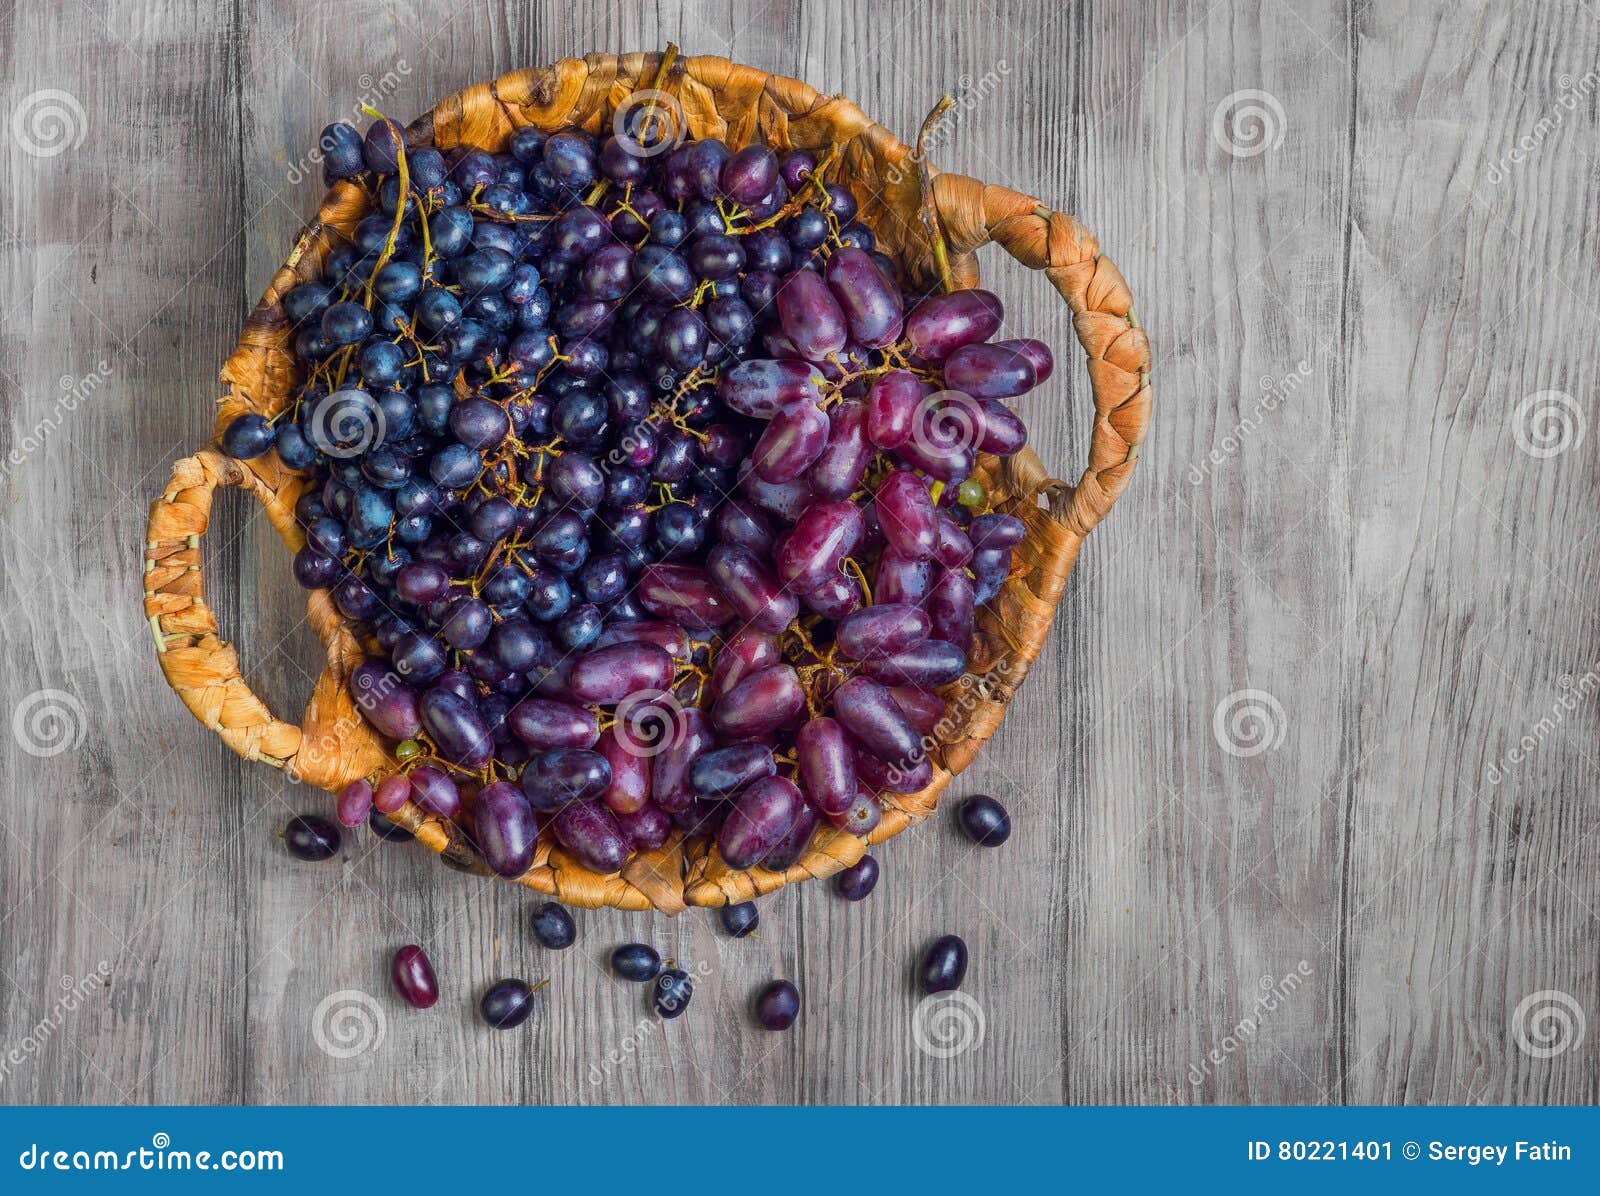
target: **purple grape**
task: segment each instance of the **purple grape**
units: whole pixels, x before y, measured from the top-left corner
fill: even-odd
[[[618,813],[613,810],[618,827],[636,852],[645,852],[657,850],[667,842],[673,828],[672,817],[654,803],[648,803],[632,813]]]
[[[568,682],[569,690],[578,701],[605,706],[614,705],[632,695],[664,692],[671,689],[675,670],[673,659],[665,650],[653,644],[642,642],[616,644],[588,651],[573,661]]]
[[[533,810],[524,794],[512,782],[500,781],[486,786],[479,794],[473,807],[472,816],[476,843],[490,869],[499,876],[513,878],[520,876],[531,866],[538,841],[537,827]]]
[[[606,759],[611,771],[611,780],[601,796],[608,809],[618,815],[637,813],[650,800],[650,758],[629,733],[619,734],[617,726],[606,729],[595,748]]]
[[[1016,414],[995,399],[982,400],[980,412],[981,435],[977,445],[979,451],[1004,456],[1009,456],[1020,450],[1027,442],[1028,434],[1026,426]]]
[[[460,793],[456,783],[443,771],[431,765],[423,765],[413,770],[409,775],[413,799],[425,811],[446,818],[453,818],[461,808]]]
[[[773,483],[791,482],[809,469],[827,446],[830,429],[829,419],[814,403],[803,401],[789,405],[771,419],[752,452],[753,467],[763,480]]]
[[[411,1007],[421,1010],[431,1008],[439,998],[438,983],[431,963],[423,949],[416,945],[406,945],[396,950],[391,961],[391,980],[397,992]]]
[[[594,751],[585,749],[563,748],[538,753],[531,758],[521,773],[520,782],[524,793],[535,809],[547,813],[601,796],[611,782],[610,766],[605,757]]]
[[[662,962],[660,954],[653,948],[644,944],[634,943],[619,946],[613,950],[610,960],[613,973],[622,979],[634,982],[645,982],[654,980],[661,970]]]
[[[722,167],[719,180],[722,193],[736,202],[748,206],[756,203],[771,191],[778,177],[778,160],[771,150],[762,145],[749,145],[736,152]]]
[[[925,788],[933,779],[932,762],[926,755],[889,763],[866,752],[857,752],[855,759],[856,770],[861,783],[875,792],[887,791],[902,794],[914,794]],[[873,812],[874,826],[880,814]]]
[[[769,360],[752,360],[739,363],[720,377],[717,390],[718,398],[733,411],[753,418],[767,420],[791,404],[804,401],[817,402],[821,396],[817,386],[817,371],[803,361]]]
[[[724,543],[713,548],[707,557],[706,566],[710,579],[742,620],[757,631],[775,634],[785,630],[798,614],[799,602],[794,595],[784,590],[757,553],[746,547]]]
[[[844,312],[822,278],[810,271],[802,269],[791,273],[780,286],[776,299],[777,315],[784,333],[807,361],[820,361],[843,350],[847,340],[847,329]]]
[[[860,510],[849,503],[835,500],[818,500],[805,509],[778,555],[778,573],[783,580],[803,592],[813,589],[839,570],[841,563],[860,544],[865,528]]]
[[[492,758],[494,746],[488,730],[474,704],[456,693],[437,686],[423,694],[419,704],[424,728],[445,757],[455,763],[470,769],[482,768]]]
[[[761,991],[756,1002],[756,1014],[759,1024],[765,1029],[771,1031],[784,1031],[789,1029],[798,1018],[800,1010],[800,999],[798,990],[794,984],[786,980],[778,980],[770,983]]]
[[[965,834],[975,843],[981,846],[994,847],[1001,845],[1010,837],[1012,828],[1009,815],[1002,804],[991,796],[979,794],[965,798],[958,808],[958,820]]]
[[[803,596],[803,605],[809,610],[827,619],[837,621],[862,607],[864,599],[860,585],[854,576],[846,574],[834,574]]]
[[[818,823],[818,816],[813,808],[808,805],[803,807],[789,831],[762,859],[761,866],[769,870],[783,872],[800,860],[808,849]]]
[[[668,813],[677,813],[688,809],[694,803],[694,795],[688,780],[688,769],[697,756],[711,747],[713,740],[709,719],[698,707],[690,707],[683,710],[675,721],[674,732],[652,761],[651,791],[654,802]]]
[[[968,964],[968,952],[965,942],[957,935],[943,935],[933,941],[922,955],[918,970],[919,983],[924,993],[931,994],[958,989],[964,979]]]
[[[351,674],[349,689],[357,707],[365,718],[384,735],[397,740],[411,739],[421,730],[422,724],[416,694],[383,663],[369,660],[356,667]]]
[[[820,499],[846,500],[861,484],[872,453],[865,431],[867,412],[866,404],[852,400],[835,407],[830,416],[827,445],[811,466],[810,479],[812,490]]]
[[[743,677],[782,661],[782,654],[775,635],[747,627],[736,633],[724,642],[713,660],[709,691],[713,695],[729,692]]]
[[[825,816],[830,825],[859,837],[866,837],[880,824],[883,812],[881,804],[871,793],[859,792],[849,808],[844,814],[836,816]],[[858,766],[863,761],[873,759],[862,753],[857,753]]]
[[[921,740],[884,685],[871,677],[856,676],[845,682],[833,693],[833,705],[840,722],[849,729],[851,736],[874,756],[891,763],[916,759],[922,753]]]
[[[289,820],[284,829],[284,843],[291,855],[309,862],[320,862],[331,858],[338,853],[342,844],[341,832],[334,823],[315,815],[298,815]]]
[[[687,972],[676,968],[664,968],[655,979],[652,996],[653,1007],[658,1015],[664,1019],[673,1019],[685,1012],[692,997],[693,985]]]
[[[516,979],[503,979],[490,986],[480,1000],[480,1011],[485,1023],[498,1030],[512,1029],[526,1021],[535,1009],[537,999],[532,989],[523,981]]]
[[[752,470],[741,477],[740,486],[751,501],[763,510],[769,512],[785,523],[794,523],[814,499],[808,479],[800,478],[784,483],[767,482]]]
[[[974,626],[975,592],[972,582],[963,567],[942,568],[925,601],[930,628],[930,638],[956,645],[971,644]]]
[[[836,875],[834,885],[836,893],[846,900],[854,902],[865,899],[875,889],[880,873],[880,867],[876,858],[870,855],[864,855],[857,863],[843,870]]]
[[[372,803],[376,811],[384,815],[395,813],[411,800],[412,791],[410,779],[403,773],[395,773],[386,778],[375,788]]]
[[[908,603],[880,604],[856,612],[841,620],[836,630],[836,642],[845,659],[862,661],[890,656],[914,647],[929,638],[930,618],[921,608]]]
[[[895,454],[901,461],[950,486],[957,485],[970,476],[976,461],[975,447],[961,439],[963,435],[962,426],[958,422],[942,429],[936,424],[931,426],[922,434],[915,434],[895,450]]]
[[[643,569],[638,588],[639,601],[652,613],[692,631],[713,631],[733,616],[733,611],[702,568],[690,565],[652,564]]]
[[[933,580],[932,562],[928,560],[910,560],[901,558],[888,551],[879,560],[874,579],[874,596],[880,604],[919,604],[925,599]]]
[[[794,668],[781,663],[750,674],[720,696],[712,707],[711,722],[719,734],[728,739],[745,739],[761,736],[788,724],[805,706],[805,695]]]
[[[506,726],[528,747],[538,750],[561,748],[592,748],[600,734],[595,714],[583,707],[569,702],[530,697],[522,700],[506,714]]]
[[[973,289],[956,291],[925,300],[906,317],[904,331],[914,351],[928,361],[940,362],[965,345],[986,341],[999,329],[1005,312],[999,298],[988,291]]]
[[[1001,513],[991,513],[976,516],[969,526],[969,537],[975,549],[990,549],[997,550],[1013,548],[1026,538],[1026,528],[1022,521],[1015,516]]]
[[[944,362],[945,386],[980,399],[996,399],[1016,397],[1033,388],[1036,382],[1034,367],[1029,357],[1021,351],[998,344],[968,344],[956,350]]]
[[[887,475],[879,485],[875,494],[877,521],[889,551],[903,559],[921,560],[933,556],[938,540],[933,506],[926,483],[916,475],[904,470],[897,470]]]
[[[770,748],[760,743],[737,743],[704,753],[691,763],[689,774],[690,786],[700,798],[718,798],[731,796],[753,782],[776,774],[777,766]]]
[[[724,929],[731,937],[740,938],[746,937],[755,931],[759,924],[759,914],[753,902],[744,902],[725,905],[719,910],[719,919]]]
[[[1049,347],[1039,340],[1028,338],[1018,339],[995,342],[998,347],[1013,350],[1026,356],[1034,368],[1035,385],[1041,385],[1053,374],[1054,364],[1053,354]]]
[[[743,870],[754,865],[780,842],[798,817],[803,804],[803,798],[793,783],[784,777],[770,776],[752,783],[737,796],[717,835],[717,849],[724,863],[730,868]]]
[[[873,445],[884,450],[896,450],[910,438],[916,423],[917,412],[923,398],[923,388],[915,375],[903,370],[896,370],[882,376],[873,383],[867,398],[866,436]]]
[[[860,248],[845,247],[837,250],[828,260],[824,273],[827,285],[843,312],[851,339],[868,348],[881,348],[893,343],[899,336],[902,328],[902,306],[898,287],[884,277],[871,257]]]
[[[867,675],[888,684],[930,688],[956,681],[965,671],[966,655],[964,648],[945,640],[928,639],[916,645],[880,658],[869,660],[863,666]]]
[[[628,860],[630,848],[612,814],[598,802],[576,801],[562,807],[554,816],[551,825],[557,838],[565,849],[583,866],[597,873],[608,874],[618,872]]]
[[[721,504],[717,509],[715,520],[717,538],[724,544],[740,546],[762,557],[770,555],[775,539],[775,532],[770,518],[759,508],[738,498],[733,498]]]
[[[357,827],[367,820],[373,805],[373,787],[363,779],[357,779],[344,786],[338,794],[336,809],[339,823],[346,827]]]
[[[857,780],[849,738],[840,723],[829,717],[817,717],[805,723],[796,736],[795,742],[801,780],[806,800],[822,815],[839,815],[847,809],[857,793]]]
[[[947,568],[960,568],[969,560],[972,552],[971,541],[967,535],[948,513],[940,509],[936,514],[937,543],[933,554],[936,561]]]
[[[535,937],[540,944],[548,949],[559,950],[571,947],[576,940],[576,927],[572,916],[564,906],[555,902],[548,902],[534,909],[530,917],[530,924]]]
[[[617,622],[610,622],[595,641],[594,648],[603,648],[613,644],[638,642],[653,644],[667,652],[673,659],[684,660],[690,656],[690,642],[683,628],[668,622],[645,619],[633,619]]]

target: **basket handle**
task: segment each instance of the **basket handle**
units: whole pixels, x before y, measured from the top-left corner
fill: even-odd
[[[1053,211],[1036,198],[962,175],[940,173],[932,178],[934,205],[949,250],[952,277],[958,286],[976,286],[978,278],[975,250],[995,242],[1029,270],[1040,270],[1072,309],[1076,334],[1086,353],[1096,413],[1086,470],[1065,501],[1060,518],[1080,539],[1102,520],[1128,485],[1151,417],[1149,344],[1133,310],[1131,293],[1118,268],[1100,251],[1095,237],[1069,214]]]
[[[359,715],[342,682],[361,655],[360,646],[343,626],[325,590],[312,593],[307,617],[327,647],[327,662],[299,726],[277,718],[242,678],[236,650],[219,636],[215,614],[204,598],[199,544],[208,527],[213,499],[219,485],[242,488],[262,503],[275,527],[292,549],[298,547],[299,533],[293,522],[293,497],[275,483],[274,465],[262,464],[262,472],[213,450],[206,450],[176,462],[163,493],[151,504],[145,550],[145,607],[163,674],[191,712],[242,757],[266,762],[289,772],[295,779],[333,789],[382,765],[382,749]]]

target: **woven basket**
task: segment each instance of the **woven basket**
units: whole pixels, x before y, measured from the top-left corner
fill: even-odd
[[[1027,448],[1007,460],[981,459],[977,470],[997,506],[1022,518],[1028,531],[1001,592],[979,615],[969,674],[947,691],[949,714],[937,733],[932,784],[912,795],[884,794],[885,816],[867,840],[822,826],[804,858],[785,872],[728,869],[708,840],[674,837],[660,851],[636,856],[619,875],[590,873],[544,835],[532,868],[517,882],[572,905],[666,911],[743,901],[795,881],[831,875],[934,811],[940,793],[1001,724],[1009,701],[1041,650],[1080,544],[1128,484],[1150,416],[1149,349],[1120,273],[1077,221],[1013,190],[926,168],[954,286],[977,285],[976,249],[993,241],[1030,269],[1040,270],[1073,311],[1075,331],[1086,353],[1095,411],[1088,466],[1075,486],[1052,478]],[[912,151],[846,99],[821,95],[808,85],[715,57],[676,59],[662,76],[662,55],[634,53],[561,60],[547,69],[522,69],[448,97],[408,129],[409,143],[447,150],[462,144],[498,151],[519,127],[608,129],[614,109],[640,88],[656,86],[678,100],[692,137],[721,137],[736,147],[758,139],[776,148],[839,149],[834,177],[850,183],[881,246],[915,278],[933,278],[937,256],[922,219],[918,165]],[[326,664],[298,725],[277,719],[249,687],[203,596],[200,547],[218,485],[249,490],[292,552],[305,542],[292,511],[307,481],[272,454],[242,463],[209,448],[177,462],[162,495],[152,504],[145,550],[145,607],[165,677],[194,715],[238,753],[330,791],[395,767],[388,747],[358,714],[345,682],[365,651],[325,590],[309,594],[307,617],[326,648]],[[290,396],[298,376],[280,296],[318,274],[325,258],[367,212],[361,189],[337,184],[250,316],[224,369],[215,436],[240,413],[276,413]],[[485,869],[455,826],[408,805],[392,817],[450,864],[481,873]]]

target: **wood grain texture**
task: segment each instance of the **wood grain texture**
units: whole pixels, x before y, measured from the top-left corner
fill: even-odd
[[[1600,1099],[1600,810],[1595,803],[1600,544],[1596,536],[1596,136],[1600,23],[1582,4],[1056,3],[1034,0],[619,4],[184,2],[79,7],[25,0],[0,18],[7,124],[0,164],[0,610],[6,618],[0,716],[0,1099],[9,1102],[995,1102],[1594,1102]],[[555,955],[532,943],[525,892],[450,872],[422,852],[361,839],[335,865],[294,865],[275,837],[286,816],[327,800],[235,759],[164,691],[139,610],[143,510],[172,459],[204,442],[221,358],[321,190],[305,154],[321,126],[367,101],[404,120],[460,86],[571,52],[659,47],[669,40],[811,80],[908,136],[943,90],[964,96],[935,153],[939,164],[1036,194],[1085,221],[1128,276],[1156,353],[1156,425],[1130,492],[1086,544],[1048,650],[961,790],[996,793],[1020,828],[1002,851],[975,850],[941,818],[883,847],[884,884],[858,907],[818,885],[785,888],[763,904],[761,938],[733,942],[701,911],[680,918],[579,912],[580,945]],[[259,692],[285,714],[304,704],[319,656],[279,542],[253,505],[230,494],[207,541],[209,596]],[[948,930],[968,938],[983,1044],[947,1060],[918,1047],[910,967],[923,943]],[[613,944],[649,940],[698,972],[691,1011],[665,1025],[603,967]],[[1087,386],[1075,359],[1026,412],[1040,457],[1070,477],[1088,447]],[[1067,316],[1025,273],[989,254],[1015,333],[1070,344]],[[1517,1046],[1518,1004],[1550,989],[1590,1026],[1583,1042],[1544,1058]],[[514,1034],[486,1033],[473,1012],[478,992],[503,974],[550,980],[539,1017]],[[427,944],[447,993],[431,1013],[413,1016],[387,994],[387,954],[406,941]],[[788,1036],[752,1028],[748,1000],[779,974],[800,983],[806,1012]],[[70,94],[64,151],[13,118],[47,90]],[[1530,401],[1590,433],[1543,456]],[[340,1058],[364,1017],[383,1028],[376,1047]],[[74,996],[103,960],[111,979]]]

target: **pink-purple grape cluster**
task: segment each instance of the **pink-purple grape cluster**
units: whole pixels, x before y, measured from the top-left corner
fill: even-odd
[[[346,787],[335,812],[346,827],[408,807],[456,824],[495,874],[521,876],[547,835],[587,869],[612,874],[677,831],[711,838],[729,868],[789,868],[823,823],[865,836],[879,824],[883,792],[915,793],[932,779],[928,748],[947,709],[939,691],[965,673],[978,610],[1000,591],[1025,526],[995,510],[974,471],[980,454],[1010,455],[1026,442],[1026,427],[1006,404],[1050,376],[1051,352],[1036,340],[995,340],[1004,316],[997,296],[977,289],[925,296],[909,291],[823,155],[701,140],[670,146],[523,127],[501,153],[407,145],[397,125],[380,120],[365,133],[334,124],[321,137],[327,179],[363,191],[370,211],[327,256],[320,276],[280,296],[301,382],[277,416],[242,415],[223,432],[223,449],[242,459],[272,451],[309,480],[295,511],[306,537],[294,573],[361,627],[371,656],[352,673],[351,692],[368,721],[397,745],[398,772]]]

